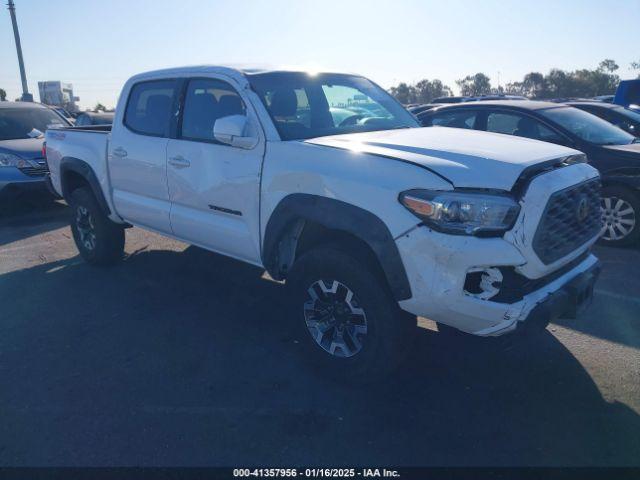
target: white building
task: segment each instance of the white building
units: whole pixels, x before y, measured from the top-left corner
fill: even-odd
[[[42,82],[38,82],[39,93],[41,103],[48,105],[61,107],[70,112],[79,111],[78,107],[75,102],[79,101],[79,97],[75,97],[73,94],[73,85],[69,83],[64,83],[60,81],[46,81]]]

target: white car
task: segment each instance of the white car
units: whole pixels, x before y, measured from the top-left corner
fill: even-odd
[[[94,265],[116,262],[123,254],[125,227],[135,225],[265,268],[274,279],[285,280],[291,290],[292,324],[306,345],[309,358],[339,376],[366,377],[391,370],[402,357],[419,315],[473,335],[494,336],[531,327],[543,328],[556,316],[572,316],[590,301],[600,266],[589,250],[600,233],[599,176],[580,152],[548,143],[490,133],[447,128],[420,128],[415,118],[382,89],[362,76],[201,66],[170,69],[136,75],[127,82],[122,91],[112,127],[50,129],[46,134],[46,152],[53,186],[71,204],[73,237],[83,258]],[[331,108],[356,108],[362,102],[371,113],[335,120]]]

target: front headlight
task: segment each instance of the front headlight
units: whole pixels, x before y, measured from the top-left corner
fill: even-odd
[[[504,232],[512,227],[519,213],[520,206],[514,199],[507,195],[491,194],[462,191],[446,191],[410,190],[400,194],[399,201],[426,224],[435,230],[447,233],[462,235],[496,235]]]
[[[4,153],[0,153],[0,167],[13,167],[22,168],[30,166],[28,161],[17,156],[12,154]]]

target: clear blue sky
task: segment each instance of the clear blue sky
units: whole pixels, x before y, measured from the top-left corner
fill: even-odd
[[[112,107],[125,78],[140,71],[170,66],[224,63],[274,65],[295,65],[361,73],[387,88],[400,81],[413,82],[423,78],[439,78],[455,89],[455,79],[480,71],[488,74],[496,85],[499,71],[501,84],[518,79],[531,70],[545,72],[554,67],[569,69],[595,67],[603,58],[613,58],[620,66],[621,78],[633,76],[628,63],[640,60],[640,0],[492,0],[472,1],[454,0],[432,1],[423,0],[367,1],[341,0],[271,0],[262,2],[247,0],[129,0],[89,1],[15,0],[30,91],[37,97],[37,80],[60,80],[72,83],[84,109],[99,101]],[[9,14],[2,1],[0,28],[0,85],[12,100],[20,95],[20,80]]]

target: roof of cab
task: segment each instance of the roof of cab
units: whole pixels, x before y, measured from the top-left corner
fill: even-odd
[[[168,77],[172,75],[177,76],[187,74],[199,74],[216,73],[240,80],[248,76],[266,73],[283,72],[309,73],[313,72],[309,68],[297,67],[274,67],[255,65],[196,65],[192,66],[175,67],[144,72],[135,75],[130,78],[134,80],[157,77]],[[323,73],[345,73],[343,72],[335,72],[323,71]]]

